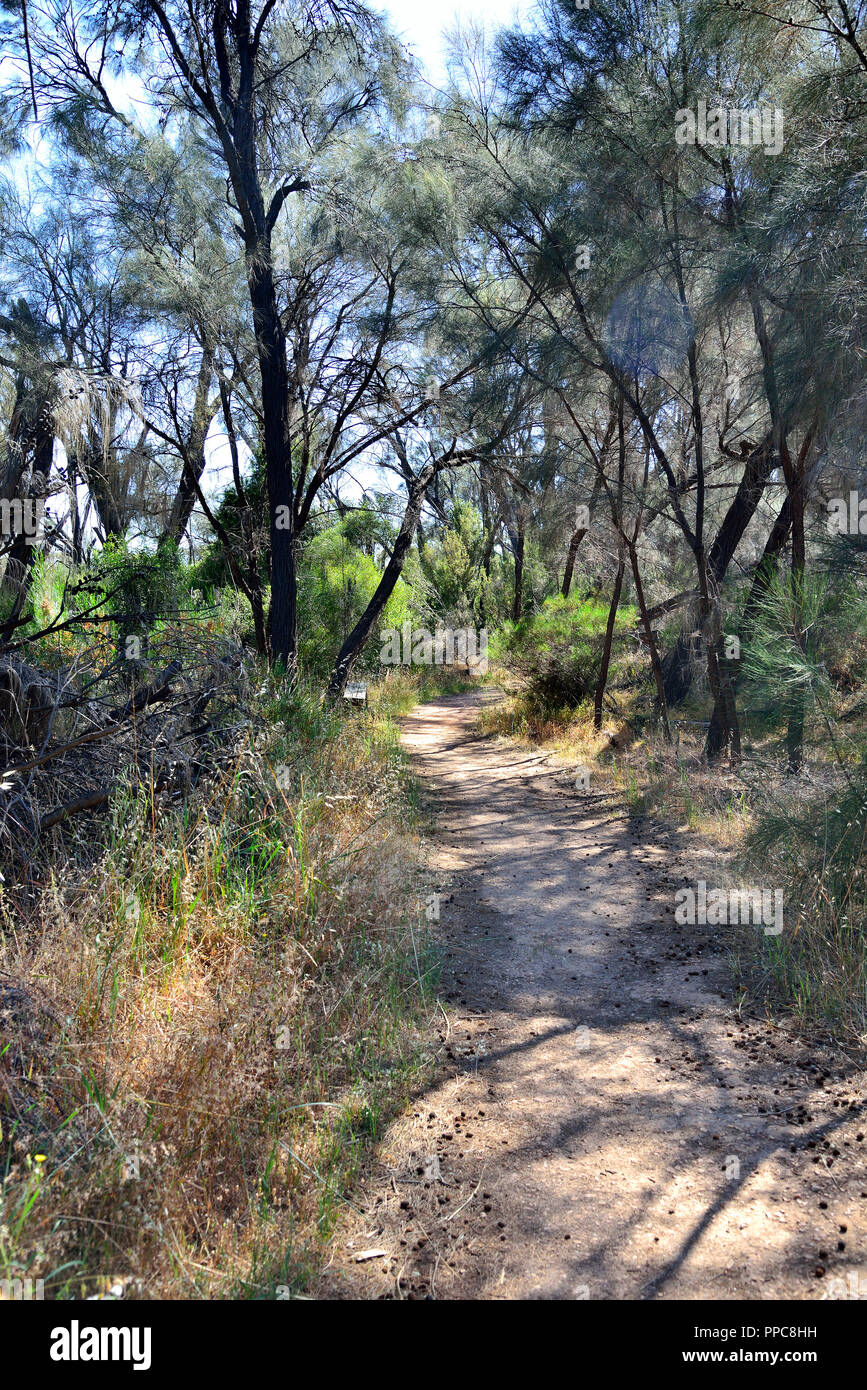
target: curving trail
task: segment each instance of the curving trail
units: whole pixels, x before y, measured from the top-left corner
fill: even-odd
[[[664,1299],[820,1298],[858,1280],[867,1297],[867,1178],[863,1072],[758,1020],[741,1019],[732,1005],[724,928],[677,926],[672,913],[676,887],[714,876],[713,862],[700,865],[676,833],[632,821],[611,797],[576,790],[567,771],[552,769],[545,757],[476,734],[477,706],[491,695],[476,692],[420,706],[405,722],[405,740],[436,819],[427,892],[442,892],[438,933],[447,955],[439,1030],[443,1060],[436,1082],[391,1129],[361,1190],[362,1216],[349,1213],[338,1229],[320,1297]],[[357,1263],[357,1253],[371,1248],[386,1254]]]

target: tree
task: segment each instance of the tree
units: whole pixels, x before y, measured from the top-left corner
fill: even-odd
[[[135,142],[139,136],[132,115],[115,104],[106,85],[106,63],[121,70],[135,66],[146,82],[152,106],[163,121],[191,122],[203,147],[221,168],[235,232],[241,244],[258,372],[257,402],[266,470],[270,517],[271,601],[269,628],[272,658],[293,674],[296,660],[296,582],[292,421],[297,408],[297,381],[290,373],[274,250],[274,236],[286,204],[311,189],[311,154],[319,157],[367,112],[383,105],[394,88],[399,57],[381,22],[352,0],[319,0],[311,5],[279,6],[267,0],[255,11],[248,0],[162,3],[75,8],[62,1],[43,10],[38,42],[39,84],[70,124],[113,120]]]

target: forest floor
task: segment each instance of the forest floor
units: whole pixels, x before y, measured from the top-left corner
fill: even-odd
[[[433,818],[426,892],[440,892],[440,920],[433,926],[445,959],[441,990],[445,1008],[431,1024],[439,1062],[435,1081],[389,1129],[338,1227],[317,1293],[322,1298],[745,1299],[867,1297],[867,1076],[856,1060],[802,1037],[791,1026],[749,1016],[735,1004],[726,928],[676,925],[673,894],[680,885],[713,878],[721,854],[697,855],[694,836],[629,816],[614,795],[575,789],[573,773],[546,756],[476,732],[478,707],[497,695],[478,691],[421,705],[404,721],[404,740]]]

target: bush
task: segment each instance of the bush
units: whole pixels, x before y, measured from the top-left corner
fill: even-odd
[[[167,544],[154,553],[130,550],[124,541],[112,537],[99,554],[99,580],[106,595],[106,612],[115,618],[113,633],[119,658],[126,662],[128,671],[136,670],[138,661],[147,658],[150,636],[158,622],[165,617],[176,617],[183,598],[182,568],[177,545]]]
[[[516,624],[507,623],[497,638],[494,655],[522,677],[531,705],[544,712],[577,706],[593,694],[600,670],[608,615],[608,603],[576,595],[565,599],[559,595],[545,601],[539,609]],[[629,604],[618,609],[615,625],[615,637],[634,626],[637,620],[636,610]]]
[[[776,993],[805,1020],[829,1023],[835,1028],[862,1038],[867,1024],[867,884],[864,849],[867,838],[867,757],[863,757],[858,767],[851,769],[835,794],[806,793],[793,808],[788,799],[771,804],[758,818],[747,842],[747,862],[756,870],[762,869],[763,881],[784,888],[784,930],[780,938],[763,938],[763,953]]]
[[[329,675],[340,647],[365,610],[381,579],[381,569],[376,560],[350,543],[342,526],[333,526],[312,537],[304,546],[298,572],[298,596],[300,659],[305,673],[312,678],[325,680]],[[399,628],[403,622],[413,620],[409,587],[402,577],[397,582],[378,624],[363,650],[355,668],[359,672],[378,670],[381,644],[378,633],[387,628]]]
[[[414,799],[387,698],[343,720],[302,684],[289,691],[263,671],[257,692],[225,762],[180,802],[157,798],[148,784],[115,794],[101,844],[93,838],[84,857],[79,835],[53,838],[43,848],[41,892],[7,872],[1,886],[0,978],[0,1279],[43,1279],[46,1299],[98,1297],[117,1287],[125,1298],[274,1298],[280,1285],[300,1291],[318,1267],[344,1193],[353,1185],[370,1141],[427,1081],[429,1068],[417,1027],[433,1002],[438,965],[424,933],[412,828]]]
[[[761,599],[743,657],[743,683],[749,697],[753,719],[774,729],[800,705],[814,762],[813,781],[789,779],[778,795],[766,785],[762,808],[746,844],[746,861],[784,894],[784,931],[779,938],[764,938],[762,961],[775,994],[803,1018],[862,1035],[867,1022],[867,887],[864,852],[867,835],[867,763],[860,720],[864,659],[865,602],[853,577],[844,573],[807,578],[799,595],[794,595],[789,575],[774,579]]]

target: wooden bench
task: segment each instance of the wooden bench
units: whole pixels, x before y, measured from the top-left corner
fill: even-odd
[[[367,706],[367,684],[359,682],[348,682],[344,690],[343,699],[355,706]]]

